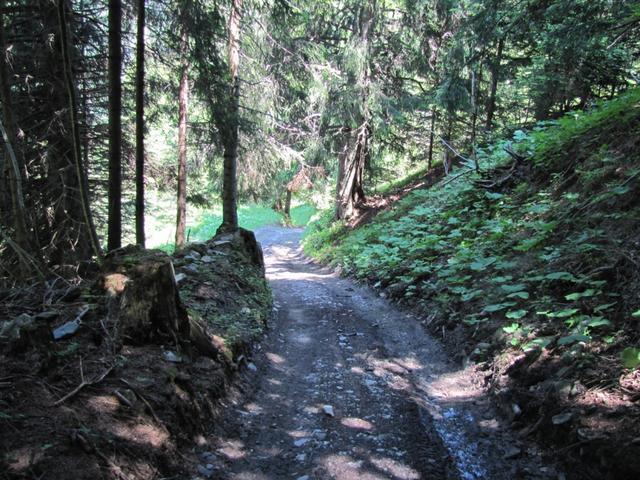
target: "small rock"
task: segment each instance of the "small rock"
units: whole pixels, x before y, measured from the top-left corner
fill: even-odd
[[[307,455],[305,453],[301,453],[301,454],[296,455],[295,459],[299,462],[304,462],[306,459]]]
[[[198,465],[197,470],[199,474],[206,478],[212,478],[213,476],[213,469],[209,469],[202,465]]]
[[[215,455],[212,452],[208,451],[207,451],[200,453],[200,458],[205,461],[210,462],[216,459]]]
[[[509,459],[513,459],[521,455],[522,451],[519,447],[511,446],[513,447],[508,448],[503,456],[504,459],[509,460]]]
[[[514,415],[516,417],[521,415],[522,411],[519,405],[514,403],[513,405],[512,403],[512,411]]]
[[[293,442],[294,446],[299,447],[301,447],[307,444],[310,440],[309,438],[302,438]]]
[[[76,319],[71,321],[70,321],[53,330],[53,336],[55,340],[61,340],[69,337],[75,334],[78,330],[81,324],[81,319]]]
[[[199,271],[197,265],[193,264],[189,264],[182,267],[185,270],[187,270],[191,272],[198,273]]]
[[[295,480],[308,480],[310,479],[309,475],[304,475],[299,477]]]
[[[322,408],[323,412],[327,415],[331,417],[335,417],[335,415],[334,408],[330,405],[324,405]]]
[[[173,363],[181,363],[183,360],[181,356],[171,351],[164,351],[163,354],[163,359],[167,361]]]
[[[249,315],[251,313],[251,309],[247,307],[243,307],[240,312],[241,314],[245,315]]]
[[[247,365],[247,367],[250,371],[255,372],[258,370],[255,364],[251,362],[250,361]]]
[[[202,257],[201,260],[204,263],[212,263],[214,261],[213,257],[209,256],[210,255],[206,255]]]
[[[176,284],[178,284],[182,281],[187,278],[186,274],[182,273],[179,273],[175,275],[175,280]]]
[[[190,257],[196,260],[198,260],[201,258],[201,254],[194,250],[193,251],[192,250],[186,258]]]
[[[562,425],[568,422],[572,419],[573,415],[570,411],[565,413],[559,414],[552,417],[552,421],[553,425]]]
[[[325,440],[327,435],[326,432],[320,431],[321,430],[317,430],[313,432],[313,437],[321,441]]]
[[[0,323],[0,339],[4,339],[13,340],[21,338],[21,330],[28,329],[35,324],[35,318],[25,313],[23,313],[14,319],[6,322]]]

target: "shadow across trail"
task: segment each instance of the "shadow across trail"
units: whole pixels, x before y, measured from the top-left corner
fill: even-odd
[[[266,226],[256,232],[264,247],[267,275],[275,296],[274,318],[269,334],[258,348],[254,371],[248,379],[252,386],[244,403],[229,411],[208,441],[210,458],[216,460],[216,478],[243,479],[407,479],[468,479],[557,478],[555,472],[539,464],[540,458],[535,449],[521,447],[500,422],[482,389],[474,383],[470,372],[458,371],[449,364],[437,341],[428,336],[415,318],[394,308],[373,292],[312,263],[302,255],[299,246],[301,230]]]

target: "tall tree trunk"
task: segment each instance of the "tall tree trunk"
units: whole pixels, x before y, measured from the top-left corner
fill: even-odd
[[[4,16],[3,12],[5,5],[4,0],[0,0],[0,98],[2,102],[2,112],[4,120],[4,125],[0,125],[5,146],[6,156],[6,175],[8,179],[11,197],[15,242],[23,249],[30,253],[28,231],[26,219],[27,218],[22,187],[22,170],[18,159],[13,148],[14,142],[16,138],[10,90],[8,70],[6,59],[6,47],[4,29]]]
[[[121,103],[122,99],[121,70],[122,58],[121,29],[122,17],[121,0],[109,0],[108,22],[109,26],[109,63],[108,67],[109,73],[109,173],[108,212],[108,249],[112,250],[120,247],[122,239],[122,208],[121,204],[122,184],[121,161],[121,141],[122,137],[121,124]]]
[[[284,217],[286,222],[290,223],[291,221],[290,213],[291,211],[292,191],[291,188],[287,188],[284,209]]]
[[[223,232],[234,231],[238,230],[237,205],[237,164],[239,136],[239,98],[240,94],[238,73],[240,48],[240,24],[242,17],[242,8],[243,0],[233,0],[229,23],[228,59],[231,84],[227,128],[224,141],[223,186],[223,221],[218,231]]]
[[[491,78],[490,83],[490,90],[486,105],[487,113],[485,128],[488,131],[492,130],[494,117],[496,106],[496,98],[500,72],[500,65],[502,58],[504,44],[504,40],[501,37],[498,41],[496,57],[491,63],[490,70],[490,74]]]
[[[182,63],[182,67],[179,91],[179,114],[178,137],[178,174],[177,197],[177,212],[175,242],[177,248],[182,247],[185,242],[186,218],[187,158],[187,123],[189,92],[189,80],[188,71],[189,65],[187,57],[188,40],[186,30],[182,33],[181,47]]]
[[[338,202],[336,210],[336,216],[340,219],[347,219],[354,216],[357,212],[357,207],[365,198],[363,187],[363,177],[364,169],[369,153],[369,137],[370,135],[368,123],[366,122],[350,134],[345,147],[339,158],[340,166],[339,170],[343,173],[339,176],[338,193]]]
[[[432,109],[431,123],[430,128],[429,138],[428,161],[428,168],[429,172],[432,168],[433,162],[433,158],[435,135],[435,128],[437,116],[437,111],[434,105]]]
[[[372,1],[363,3],[360,11],[359,26],[359,40],[365,56],[364,66],[357,79],[357,83],[360,90],[361,112],[360,125],[354,130],[349,130],[349,134],[346,140],[346,145],[341,154],[338,176],[336,217],[340,219],[352,217],[357,213],[357,207],[365,198],[363,186],[363,174],[370,155],[371,117],[371,113],[368,107],[370,84],[369,60],[370,56],[370,34],[373,26],[376,3]]]
[[[473,157],[475,171],[479,173],[479,165],[476,152],[477,148],[477,139],[478,107],[478,91],[482,81],[482,65],[480,65],[479,71],[477,74],[474,69],[471,72],[471,93],[472,115],[471,127],[472,127],[471,137],[472,159]]]
[[[145,0],[137,0],[138,13],[137,22],[136,77],[136,198],[135,205],[136,243],[145,248],[145,216],[144,179],[145,153],[144,144],[144,101],[145,53],[145,38],[144,34],[145,22]]]
[[[78,117],[78,110],[75,84],[73,76],[69,42],[69,33],[66,28],[68,20],[65,11],[66,0],[58,0],[58,19],[60,30],[60,42],[64,72],[64,80],[66,85],[72,138],[72,146],[77,185],[79,190],[79,200],[85,225],[86,233],[91,245],[91,250],[96,257],[101,256],[101,250],[90,207],[88,178],[83,159],[81,148],[81,140]]]

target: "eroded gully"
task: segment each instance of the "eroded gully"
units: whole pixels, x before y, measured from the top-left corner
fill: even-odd
[[[436,340],[429,336],[415,318],[393,306],[368,289],[310,262],[299,249],[301,230],[273,226],[255,232],[264,249],[267,274],[275,296],[274,318],[267,335],[258,347],[245,384],[251,385],[242,401],[230,407],[210,436],[203,442],[198,475],[235,480],[292,479],[398,479],[506,479],[563,478],[552,467],[546,466],[537,447],[523,444],[501,422],[484,390],[474,382],[474,375],[451,364]]]

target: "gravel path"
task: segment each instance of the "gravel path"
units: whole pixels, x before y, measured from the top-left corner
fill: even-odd
[[[286,479],[308,480],[313,479],[495,479],[562,478],[551,468],[544,466],[537,448],[522,444],[501,423],[471,371],[457,371],[448,361],[437,341],[430,337],[412,316],[399,311],[371,291],[310,262],[299,251],[300,230],[268,226],[255,232],[264,248],[268,277],[275,295],[275,314],[272,326],[249,367],[244,403],[232,406],[210,437],[203,441],[198,477],[241,480]]]

